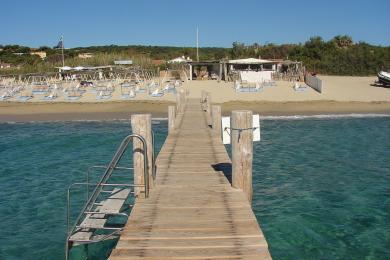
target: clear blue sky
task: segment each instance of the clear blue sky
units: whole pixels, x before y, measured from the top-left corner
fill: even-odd
[[[339,34],[347,34],[353,37],[354,41],[365,41],[372,44],[390,45],[390,0],[327,0],[315,1],[294,0],[289,1],[275,0],[262,1],[238,0],[234,1],[222,0],[197,0],[193,1],[179,0],[158,0],[154,1],[136,0],[34,0],[2,0],[0,4],[1,15],[0,28],[0,44],[17,44],[35,47],[46,45],[51,47],[57,44],[60,35],[64,35],[66,48],[82,46],[115,44],[120,45],[149,45],[194,46],[196,39],[196,26],[199,26],[200,36],[200,46],[211,46],[230,47],[235,40],[249,44],[256,42],[263,44],[268,42],[279,43],[294,43],[303,42],[316,35],[320,36],[327,40]]]

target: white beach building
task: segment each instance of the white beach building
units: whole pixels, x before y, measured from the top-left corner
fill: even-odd
[[[184,56],[180,57],[178,57],[168,61],[168,63],[185,63],[193,61],[188,57],[187,58]]]
[[[230,60],[227,62],[229,74],[237,74],[239,78],[243,81],[252,82],[258,82],[260,83],[266,81],[270,81],[272,78],[272,73],[276,72],[277,66],[277,62],[263,59],[249,58],[245,58],[247,59],[242,59]]]

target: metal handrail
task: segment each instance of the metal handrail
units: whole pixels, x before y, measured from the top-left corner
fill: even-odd
[[[151,131],[152,133],[152,149],[153,147],[152,156],[152,175],[153,181],[154,181],[156,177],[156,173],[155,158],[156,157],[155,152],[156,152],[155,145],[155,135],[153,130]]]
[[[111,161],[107,167],[103,175],[93,191],[91,197],[88,198],[83,208],[76,219],[75,223],[69,231],[69,227],[67,231],[66,251],[66,259],[68,259],[69,245],[69,240],[73,230],[75,230],[78,224],[81,220],[83,215],[85,215],[85,212],[90,212],[102,190],[103,186],[111,186],[118,184],[109,184],[107,185],[107,181],[110,177],[127,149],[130,142],[134,138],[139,139],[142,143],[143,152],[144,160],[144,182],[142,186],[144,188],[145,198],[148,198],[149,194],[149,172],[147,152],[147,144],[145,139],[141,135],[137,134],[132,134],[125,137],[118,148]],[[73,184],[69,186],[68,192],[73,185]],[[88,186],[90,182],[83,183]],[[68,214],[70,214],[70,209],[68,209]],[[69,218],[67,221],[69,226]],[[152,157],[153,162],[154,160],[152,155]]]
[[[89,197],[89,185],[88,185],[90,177],[89,179],[89,177],[92,169],[97,168],[103,168],[105,169],[109,166],[103,165],[104,166],[96,165],[95,166],[91,166],[87,169],[86,174],[86,202],[88,201]],[[117,166],[113,169],[116,170],[132,170],[135,168],[131,167],[121,167]]]

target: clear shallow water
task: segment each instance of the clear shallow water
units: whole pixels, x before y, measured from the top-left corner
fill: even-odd
[[[254,174],[253,185],[254,191],[253,208],[256,215],[261,222],[261,226],[269,244],[274,259],[390,259],[390,118],[363,118],[361,119],[304,120],[282,121],[262,121],[262,141],[254,145]]]
[[[254,145],[254,191],[253,208],[269,243],[273,259],[390,259],[390,118],[385,118],[348,119],[262,120],[262,141]],[[92,165],[108,163],[123,137],[129,133],[129,121],[109,122],[75,122],[0,124],[0,231],[0,259],[63,259],[66,228],[66,188],[71,183],[84,180],[85,170]],[[156,136],[156,147],[160,148],[166,136],[166,122],[162,121],[153,125]],[[96,247],[91,256],[102,255]]]
[[[113,121],[109,122],[73,122],[0,124],[0,186],[0,259],[63,259],[66,234],[66,192],[69,185],[75,182],[84,182],[86,169],[93,165],[107,165],[123,138],[130,133],[130,122],[122,121]],[[156,148],[160,148],[166,136],[166,122],[162,121],[153,123],[156,140]],[[76,193],[74,206],[81,206],[85,193]],[[103,255],[100,259],[104,259],[104,252],[102,253],[92,246],[91,254],[96,260],[96,255]],[[130,154],[124,154],[128,159],[128,165],[132,164]],[[73,216],[78,213],[79,208],[74,207]],[[106,246],[113,245],[109,241]]]

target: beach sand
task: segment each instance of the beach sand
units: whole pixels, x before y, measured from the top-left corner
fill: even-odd
[[[262,115],[298,115],[367,113],[390,114],[390,89],[372,86],[376,78],[368,77],[318,76],[323,80],[324,93],[321,94],[310,88],[303,92],[294,91],[292,82],[277,81],[277,86],[264,88],[263,92],[253,93],[238,93],[234,91],[232,82],[200,81],[185,82],[181,88],[188,89],[190,98],[200,98],[202,90],[210,92],[212,103],[222,105],[223,114],[228,115],[232,109],[249,109]],[[156,98],[151,97],[144,93],[138,94],[134,100],[121,100],[120,93],[120,87],[117,87],[110,101],[97,101],[94,93],[85,93],[82,98],[76,101],[65,101],[62,95],[54,101],[42,101],[42,95],[38,96],[27,102],[15,102],[15,100],[0,103],[0,121],[42,121],[65,120],[94,120],[127,119],[134,113],[151,113],[153,117],[167,117],[167,106],[175,103],[175,95],[171,93],[166,94],[162,97]]]

